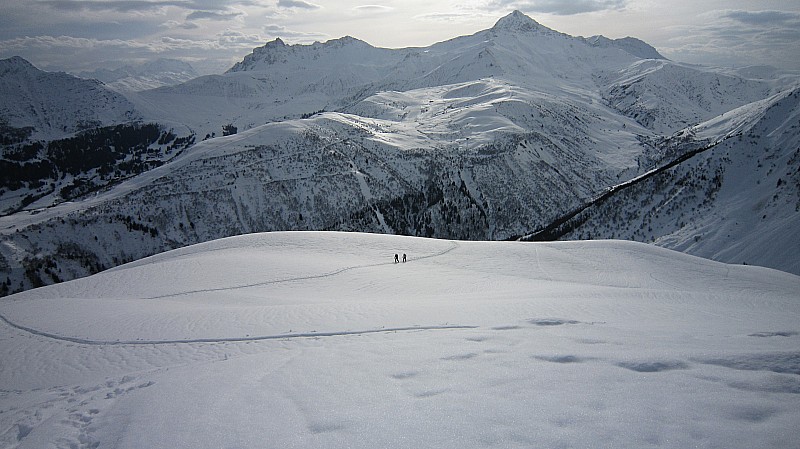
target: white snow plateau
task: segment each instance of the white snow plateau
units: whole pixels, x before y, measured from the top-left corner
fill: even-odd
[[[0,302],[0,447],[9,448],[420,448],[634,447],[639,448],[795,448],[800,435],[800,300],[800,277],[775,270],[720,263],[640,243],[613,241],[534,243],[456,241],[357,233],[276,232],[233,237],[168,252],[85,278],[13,295]],[[394,254],[407,255],[407,262],[394,263]]]

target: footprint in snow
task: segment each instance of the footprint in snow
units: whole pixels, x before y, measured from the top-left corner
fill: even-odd
[[[532,319],[528,320],[528,323],[533,325],[540,326],[556,326],[568,324],[580,324],[580,322],[575,320],[562,319],[548,318],[542,319]]]
[[[535,359],[549,362],[554,363],[566,364],[573,363],[581,363],[588,360],[574,355],[556,355],[552,356],[534,356]]]
[[[798,332],[792,331],[781,331],[777,332],[760,332],[747,335],[753,337],[760,337],[764,338],[775,337],[789,337],[798,335]]]
[[[468,360],[478,356],[478,354],[476,353],[466,353],[464,354],[459,354],[451,356],[444,357],[440,360],[455,361],[464,360]]]
[[[689,365],[681,361],[666,360],[662,361],[632,361],[620,362],[615,365],[633,371],[641,373],[655,373],[676,370],[684,370],[689,368]]]

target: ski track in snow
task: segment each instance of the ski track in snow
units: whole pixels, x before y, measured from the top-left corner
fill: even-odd
[[[345,272],[360,269],[394,264],[395,262],[386,262],[382,263],[345,267],[326,273],[314,275],[296,277],[266,281],[257,283],[208,289],[201,289],[169,294],[143,298],[144,299],[161,299],[171,297],[183,296],[193,294],[235,290],[262,286],[280,283],[326,278],[338,275]],[[442,256],[454,250],[459,247],[458,243],[454,241],[450,241],[451,247],[437,253],[410,259],[407,263],[413,262],[415,260],[422,260]]]
[[[142,281],[140,276],[120,276],[114,289],[96,290],[106,279],[77,281],[72,288],[55,287],[24,296],[0,318],[0,377],[0,448],[60,447],[137,449],[145,446],[187,449],[230,447],[416,447],[481,449],[487,447],[657,447],[796,448],[800,387],[796,294],[798,282],[794,277],[751,267],[725,266],[639,244],[618,242],[534,244],[399,241],[399,237],[346,234],[271,234],[246,236],[175,252],[116,269],[163,270],[166,262],[177,276],[147,285],[147,294],[128,292],[127,305],[107,304],[116,313],[136,312],[120,325],[143,329],[137,333],[84,334],[82,330],[105,317],[90,306],[77,322],[65,316],[63,326],[49,327],[48,317],[60,320],[60,310],[45,301],[63,299],[115,301],[114,292]],[[146,301],[141,296],[158,294],[157,286],[190,290],[204,274],[203,266],[223,267],[217,282],[242,274],[230,284],[254,284],[265,276],[261,270],[242,270],[256,250],[273,246],[287,252],[300,247],[293,271],[263,290],[296,295],[301,309],[271,317],[273,327],[244,332],[240,321],[213,322],[218,308],[194,310],[194,303],[179,295],[177,313],[193,312],[198,319],[188,328],[201,334],[159,334],[161,326],[186,324],[167,319],[142,327],[171,299]],[[343,308],[338,302],[323,310],[303,302],[303,288],[330,292],[335,299],[365,300],[339,317],[328,312]],[[210,295],[215,305],[247,305],[262,292],[244,291],[233,285]],[[428,262],[407,267],[394,265],[387,256],[389,248],[410,248]],[[235,263],[221,264],[213,250],[240,254]],[[331,258],[315,276],[303,259],[316,262],[320,256]],[[414,289],[383,295],[398,282],[419,284]],[[352,285],[352,280],[375,276],[368,292]],[[429,286],[437,288],[424,298],[410,298]],[[323,327],[294,327],[297,318],[306,318],[302,325]],[[196,270],[193,276],[179,276],[189,267]]]
[[[0,313],[0,320],[13,328],[34,335],[55,340],[79,344],[97,346],[132,345],[155,345],[205,343],[223,343],[246,342],[303,338],[329,337],[383,333],[434,330],[475,329],[479,326],[461,325],[412,326],[346,331],[291,333],[257,336],[218,338],[143,340],[98,340],[64,336],[40,330],[13,322]],[[331,277],[352,270],[395,264],[396,262],[380,263],[346,267],[322,274],[289,278],[244,285],[210,289],[203,289],[145,298],[149,300],[188,295],[192,294],[234,290],[287,282],[299,281]],[[418,260],[440,257],[458,248],[459,244],[452,240],[449,247],[439,252],[411,259],[406,264]]]
[[[65,342],[95,346],[120,346],[143,345],[185,344],[202,343],[225,343],[248,342],[271,340],[281,340],[303,338],[330,337],[384,333],[433,330],[442,330],[475,329],[479,326],[457,325],[423,326],[414,326],[347,331],[293,333],[247,337],[213,338],[183,339],[151,340],[120,340],[116,341],[84,339],[80,338],[63,336],[43,331],[14,323],[0,313],[0,319],[8,325],[18,330],[41,337]]]

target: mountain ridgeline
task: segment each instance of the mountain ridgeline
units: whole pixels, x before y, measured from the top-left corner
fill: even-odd
[[[164,86],[176,85],[195,78],[199,75],[190,64],[181,61],[170,59],[160,59],[136,65],[127,65],[113,69],[99,69],[89,72],[82,72],[77,75],[82,78],[99,80],[111,89],[122,92],[136,92]]]
[[[278,39],[256,49],[223,75],[202,76],[176,85],[119,94],[95,82],[87,92],[101,92],[105,102],[90,94],[52,105],[36,99],[37,86],[25,87],[29,94],[13,93],[20,71],[0,71],[0,96],[13,99],[2,112],[3,164],[12,167],[0,195],[5,215],[0,218],[0,294],[82,276],[173,248],[243,233],[284,230],[342,230],[473,240],[619,238],[649,242],[726,262],[758,264],[800,274],[800,191],[800,85],[798,78],[765,70],[733,72],[672,62],[641,40],[573,37],[550,29],[515,11],[489,29],[422,48],[382,49],[351,37],[307,45],[289,45]],[[102,163],[72,168],[56,164],[59,139],[78,139],[86,154],[103,154]],[[46,126],[40,117],[70,107],[97,118],[96,131],[76,129],[77,124]],[[150,131],[147,136],[123,151],[113,138],[93,139],[86,137],[115,131],[115,125]],[[80,86],[88,81],[57,74],[60,80]],[[48,77],[30,66],[26,80]],[[40,176],[25,170],[46,165]]]

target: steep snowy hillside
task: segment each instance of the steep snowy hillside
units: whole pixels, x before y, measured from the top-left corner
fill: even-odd
[[[679,165],[622,191],[605,201],[589,209],[566,226],[574,229],[566,238],[621,238],[648,242],[717,260],[768,266],[800,274],[800,237],[796,232],[800,225],[800,90],[796,88],[763,101],[731,111],[718,118],[689,129],[686,134],[711,144],[710,148]]]
[[[128,65],[115,69],[100,69],[89,72],[81,72],[78,76],[88,79],[96,79],[103,82],[108,87],[116,91],[125,92],[146,90],[166,86],[170,86],[186,82],[199,76],[191,65],[181,61],[172,59],[158,59],[137,65]]]
[[[641,59],[619,45],[600,45],[554,31],[517,12],[498,21],[494,28],[426,47],[393,50],[376,48],[351,36],[311,45],[287,45],[279,39],[258,48],[223,75],[201,77],[181,85],[144,92],[130,97],[149,120],[187,123],[200,135],[218,131],[223,124],[232,123],[240,129],[246,129],[273,121],[304,116],[323,110],[331,111],[344,109],[371,95],[384,91],[402,91],[468,82],[491,77],[503,79],[531,91],[581,98],[590,104],[601,99],[598,94],[597,74],[622,70]]]
[[[125,97],[106,88],[97,80],[85,80],[63,73],[42,72],[20,57],[14,57],[0,61],[0,124],[14,128],[32,128],[28,136],[32,139],[42,139],[46,140],[64,137],[81,130],[127,122],[140,118],[133,105]]]
[[[648,128],[663,134],[669,135],[686,127],[705,121],[743,105],[766,98],[771,92],[772,84],[762,80],[753,80],[727,75],[699,67],[682,65],[662,60],[642,60],[618,72],[606,75],[604,81],[603,97],[611,106]]]
[[[0,204],[0,215],[8,215],[24,210],[34,211],[84,197],[89,194],[106,189],[126,179],[161,165],[194,144],[194,136],[178,137],[172,129],[166,130],[158,124],[131,123],[87,130],[69,138],[53,140],[48,142],[35,141],[4,145],[0,153]]]
[[[800,438],[800,300],[800,277],[773,270],[718,263],[643,244],[619,241],[536,243],[454,241],[353,233],[283,232],[240,236],[173,251],[75,281],[17,294],[0,302],[0,446],[10,449],[58,447],[138,449],[143,448],[328,448],[645,447],[672,448],[703,447],[792,449]],[[407,255],[407,263],[393,263],[394,254]]]

